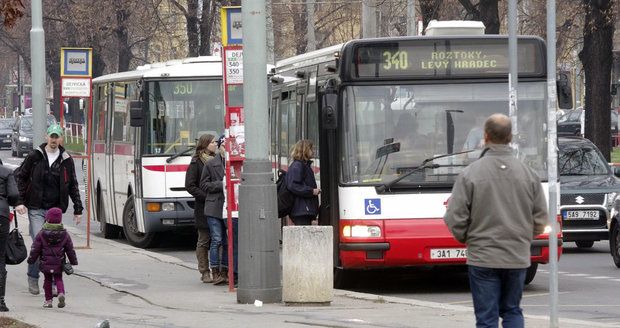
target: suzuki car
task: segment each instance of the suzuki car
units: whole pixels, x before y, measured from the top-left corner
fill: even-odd
[[[560,187],[561,191],[560,206],[563,224],[563,241],[568,242],[574,241],[579,248],[591,248],[595,241],[609,240],[609,227],[612,220],[616,215],[617,211],[616,206],[617,198],[620,194],[620,180],[616,176],[597,147],[587,139],[579,137],[560,137],[558,160],[560,175]]]

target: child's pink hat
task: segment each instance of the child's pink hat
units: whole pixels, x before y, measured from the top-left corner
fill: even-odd
[[[62,213],[61,209],[55,207],[50,209],[46,212],[46,217],[45,215],[46,222],[54,224],[58,224],[62,222]]]

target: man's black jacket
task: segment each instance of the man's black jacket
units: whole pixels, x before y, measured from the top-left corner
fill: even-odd
[[[46,143],[43,143],[28,154],[23,163],[19,172],[15,176],[19,191],[19,205],[24,205],[28,208],[42,208],[45,179],[49,167],[47,155],[45,149]],[[59,207],[64,213],[67,209],[68,205],[68,196],[70,196],[74,205],[74,215],[81,215],[83,210],[73,160],[63,147],[59,146],[60,155],[57,161],[60,161],[60,184],[58,188],[60,202]]]

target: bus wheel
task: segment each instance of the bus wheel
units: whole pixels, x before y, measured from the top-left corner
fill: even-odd
[[[127,200],[124,207],[123,214],[123,228],[124,234],[128,242],[133,246],[141,248],[148,248],[154,246],[156,239],[156,233],[143,233],[138,230],[137,220],[136,217],[134,203],[134,198],[132,194]]]
[[[612,225],[610,237],[610,248],[612,257],[615,265],[619,268],[620,268],[620,226],[616,223],[612,224]]]
[[[116,239],[120,237],[121,231],[121,227],[107,223],[104,211],[103,203],[102,198],[99,191],[97,194],[97,201],[96,205],[97,217],[100,223],[100,230],[103,235],[105,239]]]
[[[527,269],[525,279],[525,285],[526,285],[530,284],[533,280],[537,272],[538,264],[539,263],[531,263],[531,266]]]
[[[334,268],[334,288],[339,289],[345,289],[354,287],[357,281],[357,276],[358,272],[353,270],[347,270],[340,268]]]

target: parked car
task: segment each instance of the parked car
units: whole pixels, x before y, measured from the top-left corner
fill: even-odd
[[[557,136],[581,136],[581,125],[584,120],[585,111],[581,109],[575,109],[567,112],[563,115],[557,120]],[[611,134],[613,138],[618,132],[618,112],[611,110]]]
[[[24,154],[26,154],[33,149],[33,120],[32,116],[20,116],[15,119],[12,130],[12,139],[11,148],[12,156],[20,157]]]
[[[11,145],[12,156],[20,157],[24,154],[26,154],[33,149],[33,141],[32,141],[34,132],[33,127],[33,115],[24,115],[16,118],[13,124],[12,130]],[[52,115],[47,115],[46,127],[57,123],[56,118]]]
[[[9,118],[4,118],[0,119],[0,148],[10,148],[11,146],[11,140],[12,128],[14,120],[15,119]]]
[[[609,223],[617,214],[616,206],[620,195],[620,179],[615,175],[620,173],[613,171],[599,150],[592,142],[587,139],[579,137],[559,137],[559,147],[558,162],[560,174],[560,207],[562,218],[563,241],[568,242],[575,242],[579,248],[591,248],[595,241],[609,240]]]

